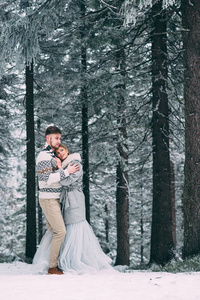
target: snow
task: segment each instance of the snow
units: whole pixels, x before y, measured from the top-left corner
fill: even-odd
[[[1,299],[6,300],[51,300],[55,299],[70,300],[141,300],[145,299],[152,300],[186,300],[184,299],[196,300],[200,298],[200,272],[182,273],[176,273],[176,274],[161,272],[142,271],[120,272],[114,269],[108,270],[103,270],[95,274],[90,274],[78,275],[74,274],[54,275],[34,275],[32,271],[32,265],[20,262],[4,263],[0,264],[0,283]]]

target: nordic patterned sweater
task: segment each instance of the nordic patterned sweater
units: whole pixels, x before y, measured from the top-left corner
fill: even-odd
[[[58,199],[60,198],[61,188],[60,180],[66,179],[66,177],[70,175],[69,174],[67,170],[59,169],[59,172],[55,172],[56,170],[56,162],[54,153],[50,146],[46,143],[44,148],[39,154],[36,160],[36,164],[38,177],[39,193],[39,198],[46,199]],[[50,177],[51,181],[51,185],[47,185],[47,182]]]

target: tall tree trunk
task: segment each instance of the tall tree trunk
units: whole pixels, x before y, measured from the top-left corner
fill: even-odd
[[[199,254],[200,250],[200,169],[200,165],[199,161],[200,155],[200,87],[200,39],[200,0],[194,0],[190,1],[182,0],[182,13],[183,33],[184,59],[185,71],[184,78],[185,116],[185,168],[184,172],[185,176],[183,204],[184,218],[184,235],[183,258],[194,255]]]
[[[37,205],[37,211],[38,215],[37,213],[38,219],[38,245],[42,239],[43,235],[43,224],[42,211],[41,207],[39,203],[39,197],[36,198],[38,198]],[[37,120],[37,131],[40,132],[41,122],[39,117]],[[39,142],[37,146],[41,149],[42,146],[40,142]]]
[[[128,151],[127,138],[126,123],[125,110],[126,106],[124,94],[125,94],[125,55],[124,48],[120,47],[116,55],[117,63],[117,69],[120,74],[122,78],[122,83],[117,85],[115,88],[118,93],[118,97],[117,110],[118,116],[117,120],[118,126],[118,139],[117,148],[119,156],[118,159],[116,179],[117,179],[116,203],[117,219],[117,255],[115,265],[129,265],[129,232],[128,234],[129,226],[129,204],[128,181]]]
[[[81,97],[82,105],[82,145],[83,167],[83,191],[85,196],[86,212],[86,218],[89,223],[90,223],[90,200],[89,179],[89,150],[88,137],[89,133],[88,128],[88,100],[86,79],[87,65],[87,52],[85,44],[85,30],[86,32],[85,23],[85,19],[84,19],[86,11],[85,2],[86,1],[82,0],[80,4],[81,6],[81,10],[82,24],[80,32],[81,34],[81,65],[82,71],[81,69],[82,75]]]
[[[140,252],[140,256],[141,258],[140,260],[141,266],[144,262],[144,219],[143,221],[144,217],[144,208],[143,191],[143,184],[141,184],[141,197],[140,195],[141,200],[140,217],[140,235],[141,239]]]
[[[175,180],[174,165],[172,161],[170,161],[171,171],[171,191],[172,207],[172,235],[175,248],[176,246],[176,212],[175,214],[176,210],[175,193]]]
[[[152,47],[152,95],[153,115],[152,126],[153,160],[153,196],[152,219],[151,244],[150,263],[154,262],[160,264],[164,264],[172,258],[174,245],[172,234],[172,210],[171,187],[170,152],[169,154],[169,122],[168,115],[169,111],[168,104],[168,97],[166,89],[168,72],[167,67],[167,44],[166,25],[167,25],[165,13],[162,9],[162,1],[158,1],[152,6],[153,18]]]
[[[109,253],[110,252],[109,239],[109,219],[108,206],[109,205],[105,204],[105,213],[106,215],[105,220],[105,224],[106,240],[106,246],[104,250],[105,253]]]
[[[35,146],[34,123],[34,113],[33,90],[33,63],[26,66],[26,122],[27,144],[27,208],[26,231],[26,257],[32,259],[36,251],[36,197],[35,174]]]

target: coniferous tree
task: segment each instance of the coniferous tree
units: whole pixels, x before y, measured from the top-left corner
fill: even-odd
[[[200,196],[199,192],[200,180],[199,173],[200,175],[199,153],[200,145],[200,123],[199,119],[200,111],[199,90],[200,70],[199,52],[200,34],[199,30],[200,22],[200,2],[197,0],[191,1],[181,0],[182,10],[183,41],[184,53],[184,87],[185,109],[185,166],[184,173],[185,177],[183,202],[184,220],[184,237],[183,256],[184,258],[198,254],[200,250],[200,217],[199,212]]]
[[[81,38],[81,72],[82,76],[81,91],[82,115],[82,146],[83,168],[83,192],[85,196],[86,212],[86,218],[89,223],[90,223],[90,202],[89,181],[89,144],[88,142],[89,138],[88,133],[89,135],[88,123],[89,119],[88,114],[88,99],[87,84],[86,80],[87,76],[87,59],[86,36],[86,26],[85,22],[86,8],[85,1],[81,0],[80,4],[81,18],[80,34]]]
[[[42,209],[39,203],[39,197],[37,197],[37,229],[38,237],[37,241],[38,239],[38,245],[42,239],[43,235],[43,218]],[[40,132],[40,119],[38,119],[37,122],[37,132]],[[37,147],[38,146],[39,149],[42,149],[42,146],[39,140]],[[37,178],[36,181],[37,183]]]
[[[126,100],[125,96],[126,82],[126,77],[125,50],[122,42],[123,40],[123,35],[118,39],[120,39],[117,44],[116,59],[116,68],[120,75],[119,82],[115,87],[117,95],[117,118],[118,130],[117,143],[118,159],[116,177],[117,181],[116,202],[117,234],[117,255],[115,265],[129,265],[129,190],[128,167],[128,147],[127,140],[126,117]]]
[[[152,221],[151,244],[151,253],[150,262],[154,262],[159,264],[163,264],[169,261],[173,256],[174,244],[172,234],[172,210],[171,177],[170,161],[169,138],[169,110],[167,90],[167,80],[168,76],[167,61],[167,37],[166,33],[167,25],[166,13],[162,8],[163,1],[159,0],[152,6],[153,19],[152,42],[152,97],[153,113],[152,126],[153,160],[153,202]]]
[[[27,211],[26,234],[26,258],[33,258],[36,251],[36,194],[35,171],[35,143],[34,120],[34,111],[33,88],[33,61],[31,64],[26,66],[26,122],[27,144]]]

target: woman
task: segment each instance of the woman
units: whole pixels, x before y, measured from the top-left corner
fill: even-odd
[[[103,252],[95,235],[91,227],[86,220],[85,215],[85,199],[82,190],[82,178],[83,174],[80,153],[69,154],[68,150],[62,143],[55,153],[58,158],[57,163],[58,168],[62,168],[65,169],[69,163],[72,164],[79,163],[79,171],[67,177],[63,176],[63,178],[60,182],[62,186],[62,190],[60,200],[62,204],[62,211],[67,233],[61,247],[58,267],[65,272],[74,272],[80,274],[89,272],[93,273],[104,268],[110,268],[111,259]],[[47,231],[38,249],[33,262],[39,267],[40,273],[44,271],[44,267],[48,259],[49,243],[51,242],[52,232]],[[48,185],[52,184],[49,178]]]

